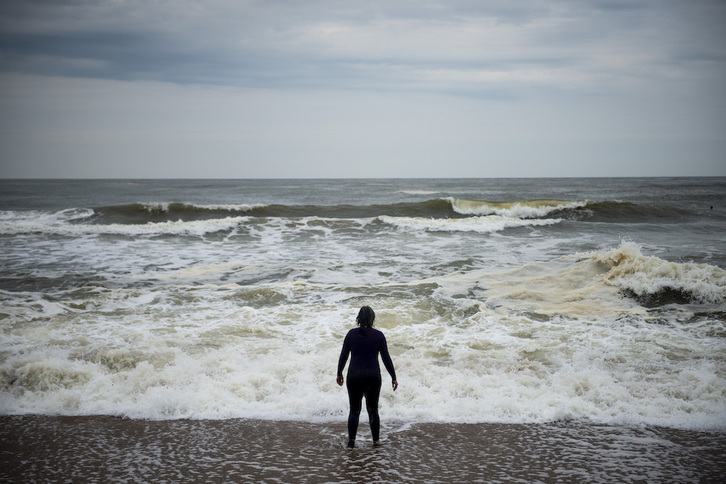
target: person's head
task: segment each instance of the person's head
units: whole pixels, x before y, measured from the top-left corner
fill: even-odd
[[[358,326],[363,327],[372,327],[375,317],[375,312],[368,306],[363,306],[360,310],[356,319]]]

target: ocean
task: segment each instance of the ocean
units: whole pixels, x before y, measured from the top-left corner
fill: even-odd
[[[334,380],[343,335],[354,325],[358,308],[369,304],[377,313],[375,325],[385,333],[400,385],[394,394],[386,372],[380,403],[384,446],[357,468],[365,470],[404,454],[401,442],[425,442],[424,429],[441,433],[439,443],[463,435],[474,453],[488,431],[521,438],[543,431],[542,444],[563,450],[579,436],[594,447],[582,460],[584,467],[598,454],[605,464],[588,474],[596,481],[637,479],[640,469],[663,469],[656,459],[630,475],[607,474],[622,471],[613,432],[618,434],[623,456],[636,440],[700,449],[704,454],[661,475],[699,482],[725,473],[726,431],[726,178],[193,180],[0,180],[0,409],[5,462],[31,454],[22,430],[32,428],[41,435],[65,435],[89,422],[158,425],[159,434],[198,424],[220,432],[226,422],[239,430],[270,426],[326,442],[315,447],[323,459],[363,451],[344,449],[347,394]],[[568,482],[567,474],[551,474],[540,460],[529,475],[516,466],[485,479],[491,483],[516,470],[523,481]],[[406,475],[382,475],[381,480],[437,480],[437,476],[408,462]],[[307,482],[338,482],[354,474],[312,474]],[[11,476],[37,477],[39,471],[15,466]],[[269,480],[299,480],[304,476],[284,473],[284,466]],[[261,458],[248,462],[247,470],[264,468]],[[359,436],[365,440],[367,417],[362,415]]]

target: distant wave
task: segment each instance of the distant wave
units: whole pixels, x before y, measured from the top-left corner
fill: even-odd
[[[105,224],[137,224],[151,222],[156,223],[163,222],[204,220],[244,215],[262,206],[252,204],[230,205],[200,205],[188,203],[168,202],[159,202],[157,203],[139,203],[124,205],[99,207],[94,209],[94,223]]]
[[[186,203],[139,203],[126,205],[99,207],[94,209],[94,222],[99,224],[118,223],[136,224],[149,222],[201,220],[233,216],[243,216],[273,218],[301,218],[308,217],[357,219],[362,218],[374,218],[380,215],[399,216],[416,216],[442,218],[462,216],[453,211],[449,201],[438,199],[421,202],[372,205],[300,205],[266,204],[216,205],[201,205]]]
[[[636,223],[647,222],[651,220],[656,220],[660,223],[670,220],[677,222],[691,213],[687,210],[667,205],[650,205],[616,201],[602,201],[600,202],[591,202],[586,205],[585,209],[581,215],[584,220],[595,222]]]
[[[186,221],[181,220],[130,224],[113,223],[105,224],[71,223],[81,218],[90,219],[95,216],[90,212],[84,213],[84,216],[68,217],[66,211],[58,213],[28,212],[17,212],[21,215],[0,217],[0,235],[10,235],[40,233],[54,235],[72,236],[105,234],[110,235],[143,236],[166,235],[194,235],[199,236],[225,230],[231,230],[248,219],[244,217],[231,217]]]
[[[675,214],[672,209],[664,208],[657,210],[651,207],[619,202],[592,202],[543,199],[539,200],[520,200],[504,202],[470,200],[454,198],[442,198],[422,201],[387,204],[357,205],[350,204],[334,205],[239,204],[200,205],[189,203],[166,202],[154,203],[142,203],[94,208],[94,223],[137,223],[185,220],[195,220],[234,216],[289,218],[316,217],[325,218],[375,218],[381,216],[443,218],[462,218],[476,216],[496,215],[509,218],[532,219],[560,216],[598,221],[611,219],[641,221],[644,217],[655,216],[661,217]],[[676,216],[682,212],[676,211]]]
[[[594,202],[545,199],[539,200],[520,200],[503,202],[470,200],[454,198],[444,198],[416,202],[364,205],[351,205],[221,204],[202,205],[177,202],[156,202],[86,208],[71,208],[54,212],[32,211],[0,212],[0,233],[20,233],[30,231],[43,231],[43,227],[61,224],[108,225],[172,224],[218,220],[241,217],[297,219],[305,218],[382,220],[396,225],[414,227],[426,226],[428,230],[448,230],[453,227],[469,231],[481,231],[484,225],[499,226],[548,225],[565,219],[586,222],[631,223],[646,223],[651,220],[678,222],[688,215],[688,211],[664,205],[655,206],[613,201]],[[541,221],[536,223],[522,221]]]
[[[545,217],[554,212],[569,209],[581,208],[587,205],[587,202],[581,201],[545,200],[528,200],[504,202],[478,201],[449,198],[449,200],[454,211],[461,214],[470,215],[498,215],[513,218],[540,218]]]

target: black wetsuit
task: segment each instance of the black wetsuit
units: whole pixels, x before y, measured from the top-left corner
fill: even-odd
[[[348,421],[349,440],[354,441],[356,436],[363,396],[366,396],[366,405],[373,439],[376,443],[379,439],[380,423],[378,412],[378,403],[382,381],[378,357],[379,352],[386,368],[392,379],[396,380],[394,366],[388,351],[385,337],[381,331],[368,327],[363,328],[355,328],[349,331],[344,340],[338,364],[337,375],[341,376],[349,355],[351,355],[347,378],[347,386],[350,404],[350,411]]]

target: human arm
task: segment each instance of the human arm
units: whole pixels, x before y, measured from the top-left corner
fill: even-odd
[[[350,346],[349,335],[346,335],[343,344],[338,362],[336,382],[342,387],[344,381],[342,373],[350,353]]]
[[[392,386],[394,391],[398,388],[398,384],[394,366],[392,360],[388,351],[387,344],[385,337],[383,337],[381,343],[380,350],[381,358],[383,362],[385,367],[392,379]]]

